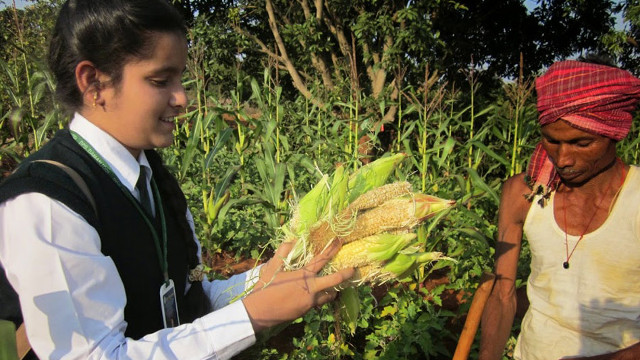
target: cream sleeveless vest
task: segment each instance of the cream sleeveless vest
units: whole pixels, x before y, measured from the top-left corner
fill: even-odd
[[[579,355],[594,355],[612,352],[631,345],[640,340],[640,223],[640,168],[632,166],[608,218],[599,228],[583,237],[570,259],[570,269],[564,269],[562,265],[566,258],[565,235],[554,219],[552,197],[546,207],[541,208],[534,199],[525,221],[523,230],[529,243],[532,255],[531,273],[527,283],[527,290],[530,306],[522,322],[521,331],[515,351],[515,358],[525,360],[570,358]],[[568,235],[568,247],[570,253],[580,236]]]

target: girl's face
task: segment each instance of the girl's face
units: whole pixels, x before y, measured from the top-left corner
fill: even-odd
[[[187,58],[187,46],[185,38],[178,33],[158,32],[152,38],[155,43],[150,58],[130,61],[124,65],[120,83],[100,91],[105,100],[104,107],[99,111],[104,111],[104,120],[99,126],[116,138],[120,142],[137,158],[140,152],[145,149],[166,147],[172,144],[175,124],[174,119],[187,105],[186,94],[181,81]]]

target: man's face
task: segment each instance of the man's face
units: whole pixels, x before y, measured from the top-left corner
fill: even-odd
[[[562,119],[542,127],[542,145],[550,158],[563,182],[570,184],[584,184],[598,174],[614,161],[616,157],[615,141],[611,139],[574,128]]]

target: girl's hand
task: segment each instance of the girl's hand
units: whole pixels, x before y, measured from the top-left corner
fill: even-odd
[[[337,293],[334,287],[354,276],[354,269],[346,269],[329,275],[317,277],[317,274],[332,257],[339,251],[341,244],[336,241],[323,252],[312,259],[304,268],[294,271],[282,271],[283,260],[289,253],[295,242],[284,243],[279,246],[274,256],[262,267],[260,277],[252,293],[242,300],[250,318],[255,332],[271,327],[286,321],[290,321],[300,317],[313,307],[322,305],[334,299]]]

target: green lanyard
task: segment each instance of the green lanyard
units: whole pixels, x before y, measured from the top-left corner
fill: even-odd
[[[162,249],[157,232],[151,220],[142,208],[140,204],[126,187],[121,182],[108,164],[90,144],[76,132],[71,131],[71,134],[74,139],[100,166],[118,186],[132,203],[141,215],[151,232],[156,248],[162,273],[164,277],[165,284],[169,284],[167,250],[167,237],[166,224],[161,197],[156,184],[155,180],[151,177],[151,184],[153,192],[154,203],[156,204],[156,209],[160,216],[162,231],[162,238],[163,242]]]

